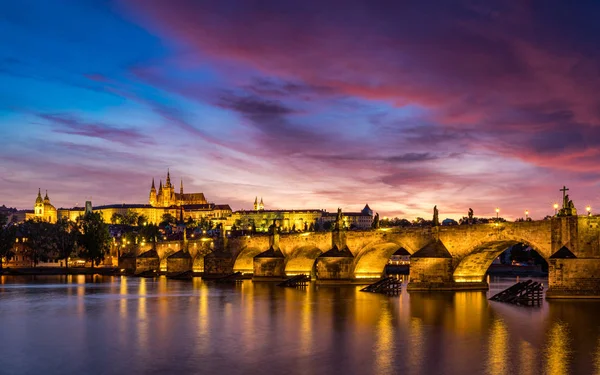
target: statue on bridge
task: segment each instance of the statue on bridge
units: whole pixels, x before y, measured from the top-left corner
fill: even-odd
[[[374,229],[378,229],[380,225],[380,222],[379,215],[380,214],[376,213],[374,219],[373,218],[372,228]]]
[[[432,225],[434,226],[438,226],[440,225],[439,220],[439,213],[437,207],[437,205],[435,205],[433,209],[433,216]]]
[[[273,222],[271,226],[269,226],[269,234],[274,234],[279,232],[279,226],[277,224],[277,219],[273,219]]]
[[[473,209],[471,208],[469,208],[468,213],[468,219],[471,220],[473,219],[474,213]]]
[[[559,190],[563,192],[563,204],[562,208],[558,211],[558,216],[576,216],[577,214],[573,201],[569,199],[569,195],[565,192],[569,190],[565,185],[563,188]]]
[[[341,208],[338,208],[335,225],[334,229],[337,230],[342,230],[344,226],[343,225],[343,217]]]

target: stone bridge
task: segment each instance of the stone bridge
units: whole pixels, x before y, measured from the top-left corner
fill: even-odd
[[[380,278],[391,255],[401,248],[406,249],[411,255],[409,290],[440,290],[487,289],[485,274],[492,262],[511,245],[523,243],[531,247],[549,262],[549,297],[600,295],[600,217],[582,216],[570,216],[541,221],[415,228],[387,228],[364,231],[309,232],[294,234],[279,234],[274,231],[269,235],[255,235],[227,239],[225,244],[214,244],[212,240],[190,241],[190,252],[194,249],[194,269],[209,272],[203,268],[210,256],[212,264],[218,259],[216,269],[227,269],[253,275],[255,279],[266,278],[282,278],[302,273],[310,274],[320,282],[338,282],[364,278]],[[178,247],[164,243],[157,248],[161,261],[166,263],[167,249],[174,251]]]

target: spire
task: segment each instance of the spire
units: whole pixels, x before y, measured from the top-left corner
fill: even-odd
[[[254,203],[254,210],[257,211],[258,211],[258,199],[256,195]]]
[[[168,187],[171,185],[170,178],[170,170],[168,169],[166,184],[167,188]]]
[[[264,205],[262,197],[261,196],[260,204],[259,202],[259,207],[258,207],[260,211],[264,210]]]
[[[183,181],[181,178],[180,187],[180,194],[183,195]],[[182,197],[181,199],[183,199]]]
[[[36,201],[36,205],[37,203],[41,203],[43,202],[41,194],[41,190],[39,187],[38,194]]]
[[[46,193],[44,198],[44,202],[48,202],[50,201],[49,199],[48,192],[46,189]]]
[[[155,189],[155,182],[153,177],[152,179],[152,184],[151,189]]]

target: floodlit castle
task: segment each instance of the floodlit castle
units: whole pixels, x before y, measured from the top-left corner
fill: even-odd
[[[199,205],[204,205],[208,204],[203,193],[190,193],[184,194],[183,182],[181,179],[180,189],[180,193],[175,193],[175,189],[171,182],[170,176],[170,172],[168,171],[164,187],[161,178],[158,191],[157,193],[154,180],[153,178],[149,198],[149,204],[153,207],[167,207],[176,206]]]

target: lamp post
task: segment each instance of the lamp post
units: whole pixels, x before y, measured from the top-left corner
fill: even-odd
[[[527,210],[525,210],[525,218],[527,222],[528,219],[529,211]]]
[[[554,203],[553,207],[555,211],[555,215],[557,215],[558,207],[558,203]]]
[[[586,206],[586,210],[588,214],[588,216],[591,216],[591,206],[587,205],[589,206]]]
[[[499,220],[499,213],[500,209],[498,208],[496,208],[495,211],[496,211],[497,221]]]

